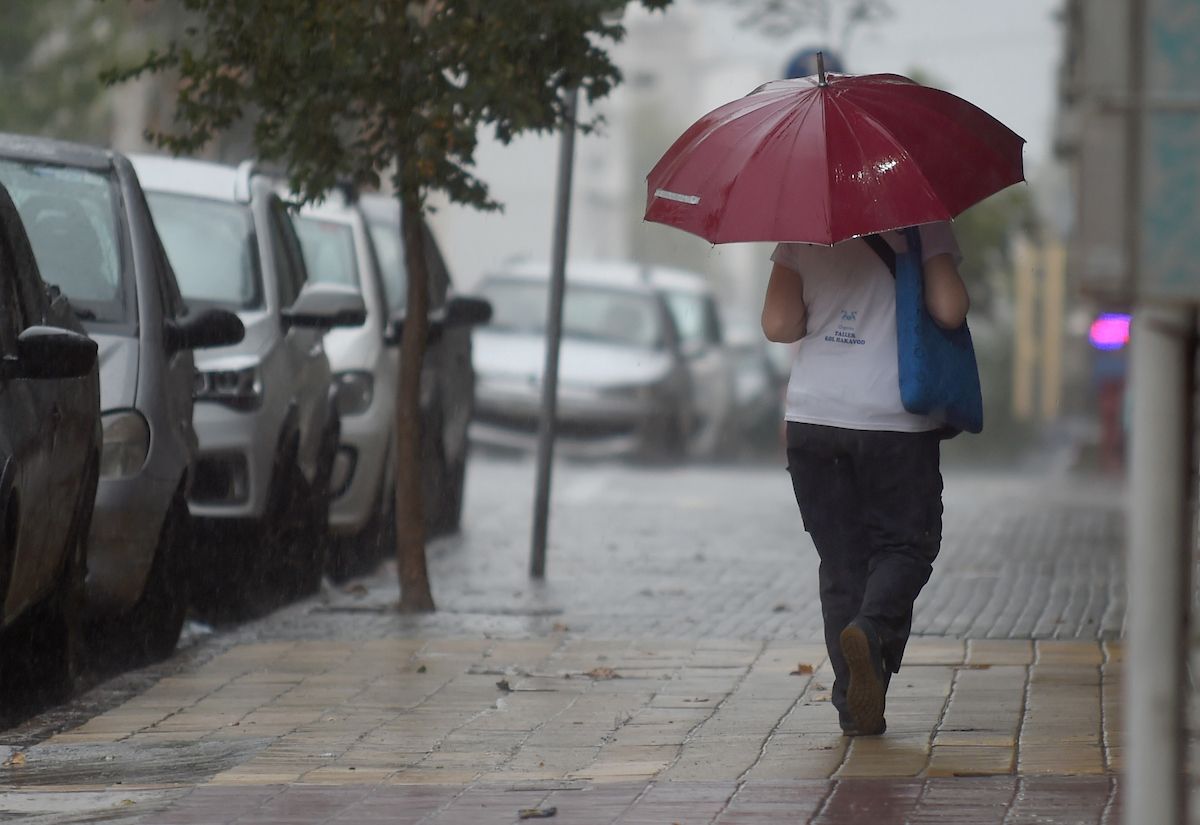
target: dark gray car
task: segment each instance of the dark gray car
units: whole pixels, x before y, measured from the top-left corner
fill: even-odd
[[[70,688],[79,651],[80,607],[85,569],[85,541],[93,504],[100,453],[99,399],[95,344],[84,335],[66,298],[42,282],[21,221],[6,191],[0,185],[0,631],[0,681],[11,684],[22,676],[32,680],[32,687]]]
[[[88,333],[99,345],[103,438],[95,512],[89,537],[87,595],[89,612],[111,631],[110,639],[151,658],[163,658],[175,648],[187,606],[183,566],[191,535],[186,497],[198,442],[192,424],[195,347],[234,343],[242,338],[242,324],[233,313],[215,310],[188,312],[165,254],[132,165],[117,152],[45,139],[0,135],[0,181],[8,187],[25,224],[43,276],[66,293]]]

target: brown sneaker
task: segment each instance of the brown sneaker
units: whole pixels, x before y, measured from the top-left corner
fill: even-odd
[[[886,696],[886,687],[878,637],[872,625],[864,618],[856,618],[840,634],[841,649],[850,672],[847,694],[847,709],[851,724],[842,728],[847,735],[880,735],[886,730],[884,715]]]

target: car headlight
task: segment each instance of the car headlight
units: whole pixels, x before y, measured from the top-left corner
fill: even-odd
[[[231,370],[196,371],[194,381],[193,396],[195,400],[213,401],[244,410],[257,408],[261,402],[263,390],[261,377],[257,365],[247,368]]]
[[[146,420],[137,411],[127,410],[103,415],[101,419],[103,436],[99,472],[101,478],[122,478],[136,474],[146,462],[150,441],[150,432]]]
[[[369,408],[373,400],[373,376],[370,372],[353,371],[334,374],[334,379],[337,390],[337,407],[339,412],[342,416],[361,414]]]

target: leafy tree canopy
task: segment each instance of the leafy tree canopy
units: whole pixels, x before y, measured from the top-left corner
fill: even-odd
[[[242,119],[252,115],[256,148],[261,158],[284,163],[295,191],[304,199],[314,199],[342,180],[373,187],[389,175],[397,191],[422,200],[427,192],[439,188],[455,201],[487,209],[497,206],[471,168],[480,125],[489,125],[503,142],[525,131],[547,131],[561,126],[565,114],[561,89],[576,85],[590,102],[606,96],[621,78],[605,49],[625,34],[619,18],[628,0],[337,0],[181,0],[198,21],[163,51],[155,51],[134,67],[107,75],[110,83],[149,72],[168,71],[178,74],[180,87],[175,118],[178,131],[151,135],[159,144],[178,152],[194,152]],[[639,0],[648,9],[664,9],[671,0]]]

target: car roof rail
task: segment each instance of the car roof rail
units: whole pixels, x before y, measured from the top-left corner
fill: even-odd
[[[234,193],[235,200],[242,202],[249,202],[251,199],[251,189],[250,184],[251,178],[258,172],[257,163],[252,159],[246,159],[237,166]]]

